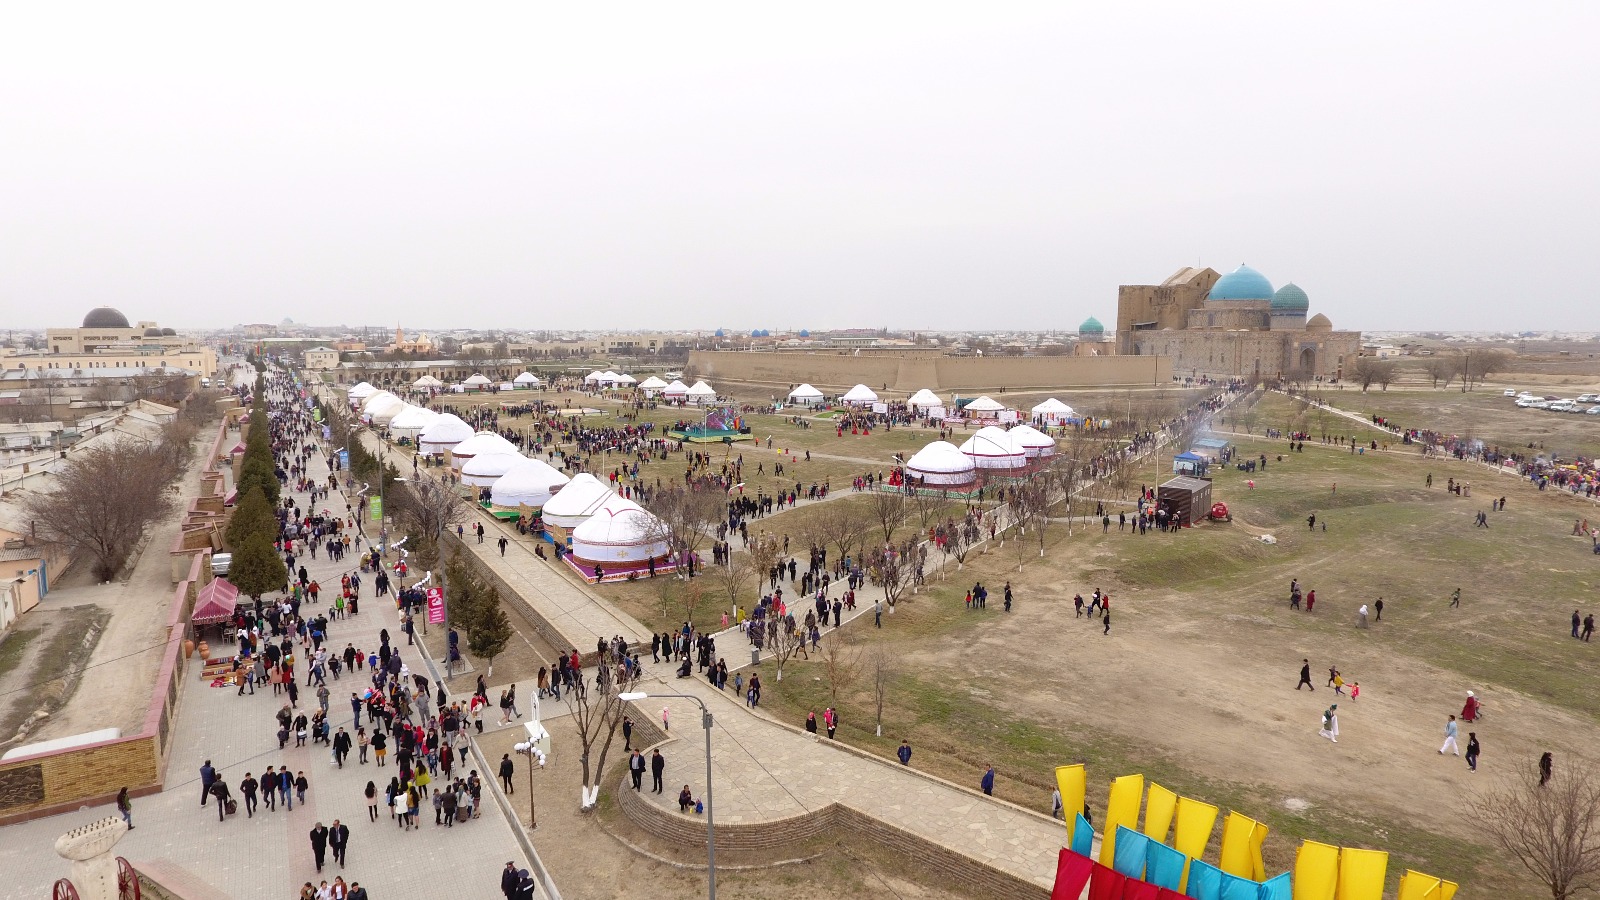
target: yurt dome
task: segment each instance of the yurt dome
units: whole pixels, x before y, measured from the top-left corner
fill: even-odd
[[[546,524],[569,529],[574,528],[589,518],[610,498],[614,496],[609,487],[591,474],[584,472],[575,476],[544,505],[543,516]]]
[[[541,383],[538,377],[531,372],[525,371],[517,375],[513,380],[513,384],[518,385],[537,386]]]
[[[469,387],[485,387],[492,383],[490,379],[483,375],[475,373],[462,382],[463,385]]]
[[[418,406],[411,406],[393,417],[388,423],[390,434],[397,438],[416,438],[426,426],[439,419],[441,414],[427,408]]]
[[[788,400],[804,403],[813,403],[821,401],[823,397],[822,392],[808,383],[803,383],[791,391],[788,395]]]
[[[979,430],[960,446],[960,451],[971,459],[979,469],[1017,469],[1026,466],[1027,456],[1025,448],[1009,433],[995,426],[990,426]]]
[[[459,470],[472,458],[481,454],[503,452],[520,455],[518,449],[509,441],[494,432],[481,431],[476,433],[450,448],[453,467]]]
[[[383,425],[396,414],[402,411],[409,404],[392,394],[384,392],[371,397],[363,406],[363,415],[376,424]]]
[[[378,390],[369,394],[361,400],[360,405],[361,411],[365,413],[369,411],[373,404],[383,402],[387,399],[399,400],[400,399],[387,390]]]
[[[964,407],[964,411],[979,413],[996,413],[1009,408],[985,395],[973,400]]]
[[[435,376],[429,375],[423,375],[413,383],[413,387],[424,388],[435,388],[443,386],[443,382]]]
[[[1055,439],[1026,424],[1022,424],[1012,427],[1008,432],[1024,449],[1028,458],[1046,458],[1054,455],[1056,443]]]
[[[1055,398],[1050,398],[1031,408],[1031,414],[1036,417],[1040,416],[1051,417],[1069,417],[1075,415],[1073,408]]]
[[[942,407],[944,403],[940,397],[929,389],[924,388],[912,395],[908,402],[908,406],[914,409],[923,409],[933,407]]]
[[[542,460],[527,458],[521,458],[517,463],[507,470],[494,482],[491,493],[491,502],[495,507],[510,508],[527,507],[539,508],[548,503],[552,496],[570,482],[570,478]]]
[[[385,427],[391,424],[393,419],[409,410],[417,408],[400,400],[399,406],[391,405],[384,405],[382,409],[369,413],[372,424],[378,427]]]
[[[666,555],[670,551],[658,518],[627,500],[629,506],[601,509],[572,530],[572,556],[587,567],[598,564],[604,568],[611,564],[635,564]]]
[[[697,382],[685,391],[688,401],[700,405],[708,404],[716,400],[716,391],[702,380]]]
[[[357,401],[362,401],[380,390],[367,382],[363,381],[349,389],[347,395],[350,400]]]
[[[479,487],[492,486],[502,476],[526,458],[517,453],[493,452],[485,452],[474,455],[461,466],[461,482]]]
[[[448,451],[474,435],[474,428],[453,413],[445,413],[423,428],[418,436],[419,451],[425,454],[436,454]]]
[[[974,461],[954,445],[944,441],[935,441],[922,448],[907,461],[904,467],[907,476],[923,480],[928,485],[952,486],[970,484],[976,477],[976,465]]]
[[[841,397],[842,402],[861,405],[878,401],[878,395],[864,384],[857,384]]]
[[[637,384],[637,379],[630,375],[625,373],[622,373],[617,376],[616,381],[618,384],[627,385],[632,385]]]
[[[685,396],[690,388],[680,380],[674,380],[664,388],[662,392],[664,396],[671,398],[680,398]]]
[[[583,379],[586,384],[590,384],[597,383],[603,380],[604,373],[597,370],[591,372]]]
[[[668,383],[656,376],[652,375],[639,383],[639,387],[646,390],[660,390],[667,387]]]

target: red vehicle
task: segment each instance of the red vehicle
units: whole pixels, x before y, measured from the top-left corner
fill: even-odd
[[[1231,522],[1231,514],[1226,504],[1220,501],[1212,504],[1208,517],[1211,521],[1224,521]]]

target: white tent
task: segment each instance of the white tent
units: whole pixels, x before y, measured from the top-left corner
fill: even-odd
[[[1026,424],[1020,424],[1011,428],[1008,433],[1021,444],[1029,458],[1046,458],[1054,455],[1056,443],[1055,439]]]
[[[908,406],[913,409],[923,409],[935,407],[941,407],[945,405],[942,399],[929,389],[921,389],[909,398]]]
[[[963,409],[965,412],[972,413],[993,414],[1010,408],[985,395],[981,396],[967,404]]]
[[[618,503],[608,504],[572,530],[572,556],[585,570],[599,564],[603,571],[615,565],[623,569],[634,569],[651,558],[660,558],[670,552],[658,518],[630,501],[617,497]]]
[[[362,415],[370,421],[380,426],[386,424],[390,419],[408,406],[405,402],[392,394],[386,392],[375,395],[364,405]]]
[[[364,414],[374,403],[384,403],[388,399],[399,400],[394,394],[386,390],[377,390],[360,400],[360,409]]]
[[[878,401],[878,395],[863,384],[857,384],[841,397],[841,401],[854,405],[866,405]]]
[[[663,396],[669,399],[681,399],[688,393],[688,387],[680,380],[674,380],[662,390]]]
[[[920,479],[927,485],[944,487],[968,485],[976,480],[976,464],[972,459],[955,446],[945,441],[936,441],[927,445],[911,457],[905,464],[905,472],[908,477]]]
[[[1042,424],[1057,424],[1076,415],[1072,407],[1054,398],[1050,398],[1032,408],[1031,413],[1033,420]]]
[[[603,380],[604,373],[597,370],[588,374],[583,380],[585,384],[597,384]]]
[[[461,481],[466,484],[480,487],[491,486],[503,475],[526,458],[517,453],[493,452],[485,452],[474,455],[461,466]]]
[[[558,470],[541,460],[522,457],[518,462],[506,471],[494,482],[491,494],[491,502],[496,507],[511,509],[522,507],[541,508],[548,502],[553,495],[569,483],[570,479]]]
[[[1028,462],[1025,448],[1008,432],[994,426],[988,426],[973,434],[960,448],[961,452],[971,458],[978,468],[994,470],[1014,470],[1024,468]]]
[[[584,522],[604,505],[607,500],[615,496],[607,485],[586,471],[575,476],[544,505],[543,516],[545,524],[571,530]]]
[[[370,420],[373,425],[381,428],[389,426],[394,418],[418,407],[401,401],[399,406],[385,404],[379,411],[370,413]]]
[[[440,414],[424,407],[412,406],[393,417],[388,424],[389,432],[392,437],[416,439],[425,427],[440,418]]]
[[[668,386],[668,383],[657,377],[652,375],[639,384],[640,389],[642,389],[647,396],[654,396],[659,393]]]
[[[617,376],[616,382],[620,385],[632,385],[637,384],[637,379],[630,375],[625,373],[622,373]]]
[[[686,390],[687,401],[695,405],[708,405],[716,400],[717,392],[704,381],[700,380]]]
[[[414,382],[412,386],[420,388],[433,388],[442,387],[444,383],[439,379],[431,375],[423,375]]]
[[[513,380],[513,384],[518,387],[526,387],[530,388],[540,386],[541,382],[537,376],[530,372],[526,371],[517,375]]]
[[[614,385],[618,383],[621,377],[619,374],[611,370],[607,370],[601,374],[600,383],[603,385]]]
[[[473,374],[462,382],[463,387],[481,389],[487,387],[492,383],[490,379],[481,374]]]
[[[469,461],[477,455],[502,452],[520,455],[520,451],[509,441],[494,432],[480,431],[450,448],[452,464],[459,471]]]
[[[819,403],[823,400],[823,393],[809,383],[803,383],[791,391],[788,396],[789,401],[808,405]]]
[[[349,389],[347,393],[348,398],[353,401],[362,401],[380,390],[367,382],[363,381]]]
[[[453,413],[445,413],[424,427],[418,435],[419,451],[425,454],[437,454],[447,452],[475,434],[472,427]]]

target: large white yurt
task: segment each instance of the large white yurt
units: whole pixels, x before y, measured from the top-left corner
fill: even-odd
[[[604,373],[596,370],[585,376],[583,380],[586,385],[592,385],[599,384],[603,379]]]
[[[659,571],[669,550],[659,519],[633,502],[617,496],[615,502],[609,503],[571,531],[571,560],[585,575],[591,575],[594,567],[599,564],[606,578],[626,577],[627,573],[647,570],[651,559],[657,560]]]
[[[1031,416],[1034,422],[1046,425],[1060,424],[1068,419],[1076,417],[1076,414],[1072,407],[1055,398],[1050,398],[1031,408]]]
[[[439,418],[441,414],[421,406],[411,406],[395,416],[388,423],[390,437],[397,439],[405,438],[415,441],[425,427]]]
[[[558,470],[542,460],[523,457],[494,482],[491,492],[491,502],[494,507],[513,510],[523,508],[539,509],[549,502],[552,496],[569,483],[570,479]]]
[[[519,453],[509,453],[496,451],[475,454],[461,465],[461,479],[463,483],[479,487],[493,486],[498,479],[524,459]]]
[[[803,383],[791,391],[788,395],[788,401],[796,403],[810,405],[822,403],[823,393],[809,383]]]
[[[367,382],[363,381],[349,389],[347,393],[348,398],[352,401],[363,401],[380,390]]]
[[[714,402],[717,397],[716,391],[704,381],[700,380],[686,390],[686,401],[694,405],[708,405]]]
[[[686,395],[689,387],[680,380],[674,380],[662,390],[662,395],[669,400],[683,399]]]
[[[1021,470],[1027,465],[1027,454],[1025,449],[1009,432],[994,426],[988,426],[975,433],[960,446],[960,451],[972,459],[977,468],[1004,473],[1008,470]]]
[[[534,388],[540,386],[541,382],[537,376],[530,372],[525,371],[517,375],[513,380],[513,385],[518,388]]]
[[[1000,412],[1010,408],[986,396],[981,396],[967,404],[963,409],[965,413],[981,418],[994,418]]]
[[[394,394],[386,390],[376,390],[360,400],[359,406],[362,412],[366,413],[369,407],[375,403],[384,402],[386,398],[398,399]]]
[[[492,384],[492,380],[481,374],[474,374],[463,380],[462,385],[469,390],[483,390]]]
[[[617,376],[616,382],[620,386],[631,386],[637,384],[637,379],[629,374],[622,373]]]
[[[409,410],[416,409],[413,405],[401,401],[399,406],[387,405],[375,412],[370,413],[370,421],[374,426],[382,428],[387,427],[391,424],[393,419]]]
[[[384,392],[371,397],[363,407],[362,416],[375,424],[380,426],[387,423],[392,417],[405,409],[409,404],[392,394]]]
[[[920,480],[924,485],[960,489],[976,481],[977,471],[975,461],[954,445],[944,441],[935,441],[922,448],[905,463],[904,469],[907,477]]]
[[[642,382],[640,382],[638,386],[647,396],[651,397],[655,396],[668,386],[668,383],[653,375],[648,377]]]
[[[1008,433],[1020,443],[1030,459],[1048,458],[1054,455],[1056,444],[1055,439],[1026,424],[1020,424],[1011,428]]]
[[[912,395],[908,401],[908,406],[912,409],[924,409],[945,406],[943,400],[931,390],[924,388]]]
[[[600,382],[602,386],[613,386],[618,384],[621,376],[614,371],[610,370],[602,371]]]
[[[477,455],[502,452],[521,455],[514,444],[494,432],[479,431],[450,449],[452,466],[459,471],[465,464]]]
[[[857,384],[840,398],[843,402],[853,405],[868,405],[879,400],[878,395],[864,384]]]
[[[544,523],[558,538],[564,539],[567,533],[585,521],[597,511],[611,498],[616,496],[607,485],[591,474],[584,472],[575,476],[544,505],[543,511]]]
[[[418,450],[424,454],[440,454],[450,450],[474,435],[474,428],[453,413],[444,413],[423,428],[418,435]]]
[[[431,375],[424,375],[413,382],[413,386],[419,388],[434,388],[443,387],[444,383],[439,379]]]

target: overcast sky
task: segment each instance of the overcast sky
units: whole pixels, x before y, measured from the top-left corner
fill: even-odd
[[[9,3],[0,25],[0,327],[69,326],[100,304],[179,328],[280,321],[525,328],[1074,328],[1089,314],[1113,323],[1117,284],[1159,282],[1182,265],[1255,266],[1277,285],[1294,280],[1338,328],[1600,328],[1593,262],[1600,243],[1600,3],[1192,3],[712,4]]]

